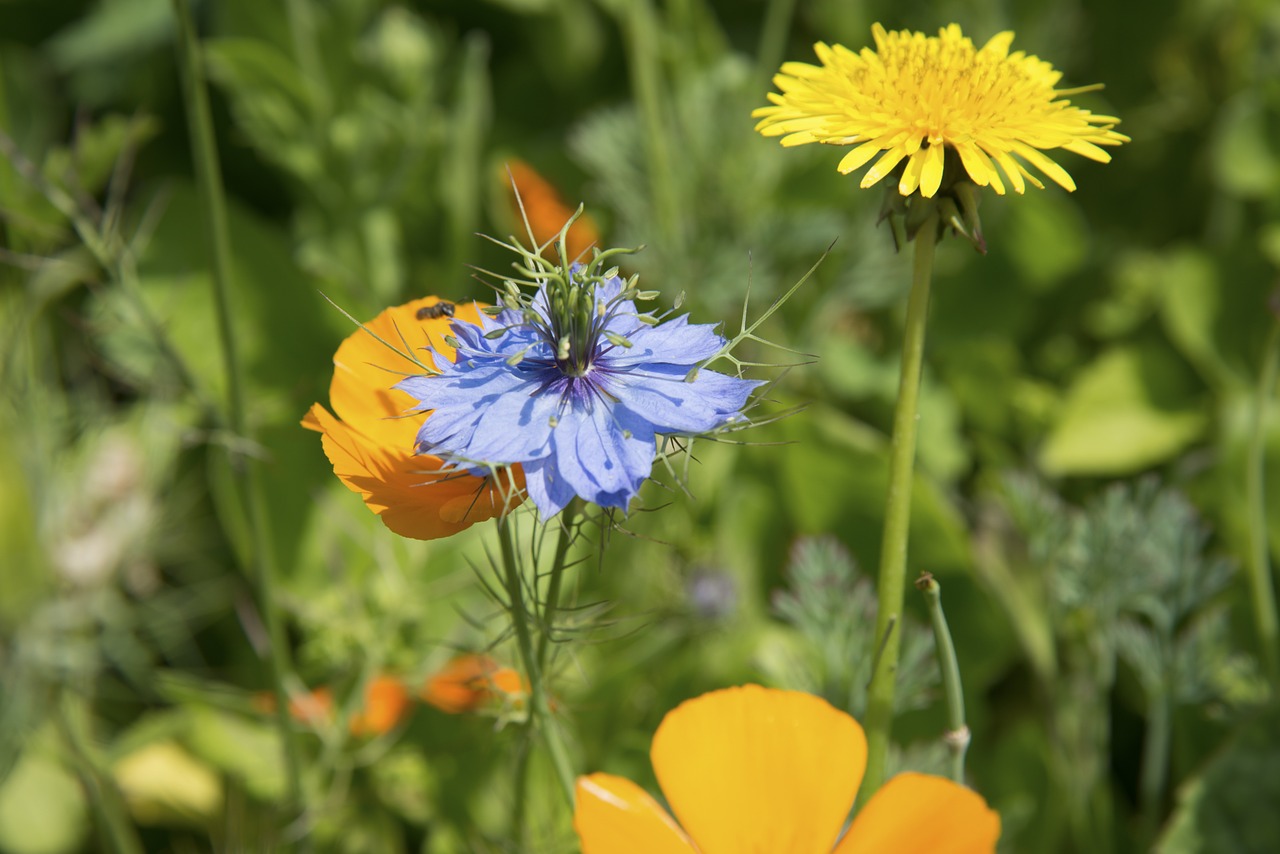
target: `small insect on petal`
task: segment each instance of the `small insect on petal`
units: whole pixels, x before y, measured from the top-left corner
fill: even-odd
[[[437,319],[446,317],[451,318],[455,316],[455,304],[445,301],[441,301],[432,305],[420,307],[414,316],[419,320]]]

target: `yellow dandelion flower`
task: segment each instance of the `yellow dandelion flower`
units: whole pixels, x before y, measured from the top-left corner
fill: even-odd
[[[1105,164],[1111,157],[1101,146],[1115,146],[1130,140],[1113,128],[1120,120],[1074,106],[1065,97],[1101,87],[1057,89],[1061,74],[1050,64],[1021,51],[1009,53],[1013,32],[998,33],[979,49],[952,23],[933,37],[908,30],[888,32],[878,23],[872,29],[877,49],[854,52],[840,45],[815,44],[821,67],[799,62],[785,62],[773,81],[781,92],[768,94],[772,105],[755,110],[756,129],[765,136],[780,136],[784,146],[818,143],[854,146],[839,163],[838,170],[845,175],[880,157],[864,175],[860,185],[866,189],[894,173],[901,164],[898,192],[932,198],[943,185],[944,171],[962,168],[972,182],[1004,194],[1007,182],[1021,195],[1027,183],[1044,188],[1029,165],[1071,192],[1076,187],[1068,172],[1043,152],[1061,148]],[[956,154],[958,165],[945,168],[948,149]]]

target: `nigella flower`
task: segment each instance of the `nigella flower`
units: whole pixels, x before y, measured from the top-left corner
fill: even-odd
[[[507,281],[501,310],[477,323],[457,321],[453,327],[456,350],[453,360],[435,352],[436,373],[407,378],[395,386],[420,401],[417,410],[430,412],[417,435],[417,450],[469,467],[522,464],[528,494],[546,521],[577,496],[596,505],[625,509],[652,471],[659,435],[703,435],[736,422],[756,382],[704,369],[703,364],[721,352],[726,341],[709,325],[688,323],[687,315],[661,321],[637,310],[635,299],[653,297],[619,278],[614,270],[601,271],[606,254],[598,254],[589,264],[565,269],[522,251],[524,261],[536,272],[537,293],[532,298]]]

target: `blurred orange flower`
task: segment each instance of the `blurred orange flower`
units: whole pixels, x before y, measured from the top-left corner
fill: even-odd
[[[895,776],[866,803],[841,839],[840,834],[862,778],[866,762],[866,738],[856,720],[813,695],[750,685],[712,692],[682,704],[666,716],[652,739],[651,760],[659,783],[678,822],[640,787],[625,778],[599,773],[579,778],[574,821],[585,854],[739,854],[747,851],[828,854],[993,854],[1000,832],[1000,819],[975,792],[944,778],[912,773]]]
[[[370,680],[366,686],[363,706],[349,720],[349,730],[353,735],[362,736],[382,735],[393,729],[404,719],[410,708],[410,695],[404,684],[397,678],[385,675],[379,675]]]
[[[534,240],[541,245],[555,238],[577,208],[567,205],[554,187],[526,162],[513,158],[505,163],[499,178],[513,217],[522,235],[523,229],[520,207],[522,203]],[[570,261],[579,258],[600,241],[598,228],[590,216],[584,213],[571,226],[566,236],[566,246]]]
[[[312,404],[301,425],[321,433],[323,449],[337,476],[369,506],[393,532],[410,538],[427,540],[450,536],[480,521],[495,517],[521,499],[514,496],[508,503],[506,492],[522,495],[523,473],[515,466],[515,490],[506,490],[491,480],[440,469],[445,465],[437,456],[414,454],[416,434],[425,417],[422,413],[404,414],[419,403],[409,395],[392,388],[402,374],[423,372],[416,364],[375,338],[374,334],[398,349],[430,348],[445,358],[453,358],[454,349],[445,341],[453,317],[479,324],[480,303],[452,304],[431,296],[387,309],[343,341],[334,356],[334,372],[330,387],[330,403],[337,417],[319,404]]]
[[[410,710],[410,694],[400,679],[380,673],[366,683],[362,705],[351,717],[348,723],[349,733],[358,736],[375,736],[387,733],[400,723]],[[290,697],[288,705],[290,716],[297,722],[316,729],[326,725],[332,721],[335,713],[333,691],[327,686],[321,686],[309,692]],[[270,692],[260,692],[253,697],[253,706],[266,714],[275,710],[275,696]]]
[[[423,701],[449,714],[457,714],[472,711],[495,699],[521,700],[528,692],[527,682],[514,669],[500,665],[487,655],[469,654],[456,657],[428,679],[419,694]]]

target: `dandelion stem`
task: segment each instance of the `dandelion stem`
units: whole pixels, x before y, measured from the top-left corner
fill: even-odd
[[[281,736],[289,810],[300,811],[302,807],[301,773],[297,748],[288,714],[288,703],[284,680],[289,668],[288,653],[275,596],[273,548],[269,540],[269,520],[258,471],[249,458],[233,449],[253,444],[246,418],[242,377],[230,307],[232,259],[224,195],[205,82],[194,25],[187,0],[172,0],[178,31],[179,70],[183,86],[198,190],[204,205],[212,262],[212,277],[218,333],[227,385],[227,425],[237,441],[232,445],[230,464],[237,492],[247,510],[247,524],[250,541],[249,569],[255,584],[259,608],[268,634],[268,665],[275,696],[277,725]]]
[[[858,796],[859,804],[864,803],[884,782],[901,636],[900,627],[905,588],[906,563],[918,420],[918,400],[937,226],[936,214],[932,214],[920,228],[915,239],[913,278],[905,322],[899,392],[894,413],[888,488],[877,591],[878,595],[877,621],[874,637],[885,638],[883,650],[874,667],[868,691],[868,705],[865,724],[868,741],[868,758],[866,774]]]
[[[935,642],[948,715],[948,729],[945,740],[951,755],[950,777],[956,782],[963,785],[965,757],[971,739],[971,735],[966,723],[963,691],[955,649],[941,602],[941,587],[931,574],[925,572],[916,582],[916,587],[924,593],[935,638]]]
[[[1264,666],[1270,681],[1273,696],[1280,695],[1280,629],[1277,618],[1276,597],[1270,566],[1266,516],[1265,475],[1265,452],[1266,414],[1276,385],[1280,358],[1280,317],[1274,315],[1265,346],[1262,369],[1255,394],[1253,420],[1248,449],[1246,475],[1246,490],[1250,544],[1249,577],[1256,626]]]
[[[508,600],[507,605],[512,621],[523,668],[528,676],[530,687],[530,710],[531,718],[546,746],[569,805],[573,807],[576,776],[565,745],[550,709],[530,628],[530,614],[526,607],[524,589],[516,552],[510,516],[502,516],[496,519],[502,556],[505,583]]]

